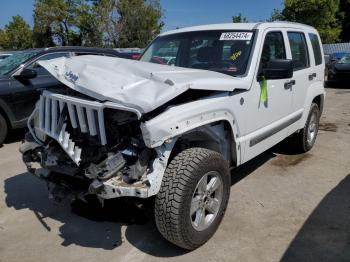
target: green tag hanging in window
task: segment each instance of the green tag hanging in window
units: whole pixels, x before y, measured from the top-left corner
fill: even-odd
[[[261,94],[260,99],[263,104],[266,105],[267,101],[268,92],[267,91],[267,81],[264,76],[261,87]]]

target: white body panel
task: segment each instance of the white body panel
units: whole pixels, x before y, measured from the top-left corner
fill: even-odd
[[[118,107],[136,113],[140,119],[143,114],[151,111],[190,89],[221,91],[199,100],[170,107],[153,118],[141,123],[141,129],[144,141],[147,147],[156,149],[159,155],[154,161],[154,171],[148,175],[151,180],[151,190],[141,196],[148,197],[157,193],[170,154],[175,141],[182,136],[198,128],[222,121],[230,127],[234,155],[236,165],[240,165],[265,151],[295,132],[304,127],[309,112],[310,106],[315,97],[321,96],[323,101],[325,93],[323,85],[324,60],[321,65],[315,66],[314,56],[308,33],[318,34],[316,30],[311,27],[292,23],[249,23],[245,24],[231,24],[204,26],[181,29],[161,34],[166,35],[186,32],[206,30],[256,30],[256,35],[246,74],[241,77],[234,77],[210,71],[184,68],[113,58],[89,56],[58,59],[39,63],[59,80],[70,88],[99,100],[112,102],[114,107]],[[287,32],[302,32],[307,39],[310,67],[294,72],[292,79],[267,80],[267,88],[268,92],[266,105],[261,102],[261,83],[257,79],[264,41],[267,33],[277,31],[283,35],[287,59],[291,59],[292,55]],[[295,85],[286,88],[285,83],[295,79]],[[225,133],[213,128],[210,130],[220,136]],[[309,79],[309,74],[317,74],[313,79]],[[102,198],[108,198],[112,197],[110,193]],[[125,195],[134,194],[126,191]],[[113,188],[109,183],[111,192]],[[226,142],[231,145],[231,140]]]

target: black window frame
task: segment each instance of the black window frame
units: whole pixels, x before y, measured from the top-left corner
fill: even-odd
[[[323,59],[321,45],[320,40],[317,34],[313,33],[308,33],[309,39],[311,43],[312,48],[314,56],[314,61],[316,66],[322,65],[323,63]],[[316,45],[318,46],[314,46],[313,37],[314,37],[317,42]],[[319,55],[320,56],[316,57],[316,53],[319,52]],[[316,47],[318,50],[315,51]]]
[[[293,65],[293,70],[294,72],[307,69],[311,67],[310,58],[309,49],[309,45],[308,45],[306,36],[304,32],[300,31],[287,31],[287,35],[289,44],[292,57]],[[307,64],[306,66],[301,68],[302,67],[295,68],[294,65],[293,55],[291,46],[289,36],[289,34],[300,34],[302,37],[304,41],[306,49],[307,60]]]
[[[273,30],[275,31],[270,31],[266,33],[264,39],[260,56],[259,67],[261,72],[262,68],[263,70],[262,58],[266,41],[268,35],[273,33],[277,33],[281,35],[282,36],[282,40],[284,51],[284,58],[281,59],[287,59],[287,50],[285,42],[285,38],[283,32],[284,31],[278,30]]]

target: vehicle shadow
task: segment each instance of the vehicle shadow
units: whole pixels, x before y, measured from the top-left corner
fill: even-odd
[[[62,246],[76,245],[84,247],[112,250],[118,247],[125,241],[120,230],[125,226],[125,237],[129,243],[142,251],[158,257],[175,257],[186,253],[186,251],[176,247],[164,240],[156,228],[151,210],[152,200],[138,203],[136,203],[126,200],[106,201],[103,209],[97,201],[89,201],[89,203],[85,203],[81,201],[75,201],[71,202],[67,200],[61,203],[57,203],[49,199],[46,184],[27,172],[9,178],[4,181],[5,185],[6,205],[17,210],[28,209],[33,212],[46,231],[51,231],[50,223],[45,221],[48,218],[61,222],[62,224],[59,228],[59,235],[62,239]]]
[[[347,83],[337,83],[327,82],[326,84],[325,82],[325,86],[326,88],[337,89],[348,89],[348,90],[350,89],[350,85]]]
[[[5,139],[4,144],[10,144],[12,143],[22,141],[20,140],[24,139],[25,134],[27,131],[27,129],[25,128],[20,128],[22,129],[18,129],[10,130],[10,132],[8,134],[7,138]],[[1,144],[0,147],[1,149]]]
[[[326,195],[306,221],[282,257],[281,261],[285,262],[292,261],[350,261],[350,188],[350,173],[331,191]]]
[[[276,153],[275,155],[273,148],[263,153],[251,160],[236,168],[232,169],[231,174],[231,186],[233,186],[240,181],[252,173],[261,166],[263,165],[270,160],[276,157]]]
[[[59,228],[59,235],[62,239],[62,246],[76,245],[84,247],[112,250],[121,245],[126,240],[133,246],[141,251],[156,257],[173,257],[180,256],[188,252],[171,244],[164,239],[157,230],[154,220],[153,211],[153,199],[136,203],[132,201],[122,199],[113,201],[106,201],[103,209],[100,205],[97,200],[86,203],[79,201],[64,201],[61,203],[57,203],[49,199],[46,184],[27,172],[9,178],[4,181],[5,185],[6,202],[7,206],[17,210],[28,209],[33,212],[46,231],[51,231],[50,223],[45,221],[49,218],[63,223]],[[268,151],[236,169],[232,173],[232,186],[253,172],[259,167],[275,156],[272,151]],[[123,237],[122,231],[122,227],[126,229]]]

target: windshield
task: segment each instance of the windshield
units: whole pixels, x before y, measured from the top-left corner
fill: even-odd
[[[190,32],[171,35],[158,37],[148,48],[143,55],[140,60],[145,62],[149,62],[167,65],[215,71],[233,76],[243,75],[246,71],[253,41],[254,35],[254,31],[199,31],[197,32]]]
[[[0,61],[0,76],[6,74],[25,62],[30,58],[37,54],[37,52],[35,51],[25,51],[27,52],[22,52],[16,53]]]
[[[338,63],[341,64],[350,64],[350,54],[348,55],[344,55],[346,56],[342,57]]]

